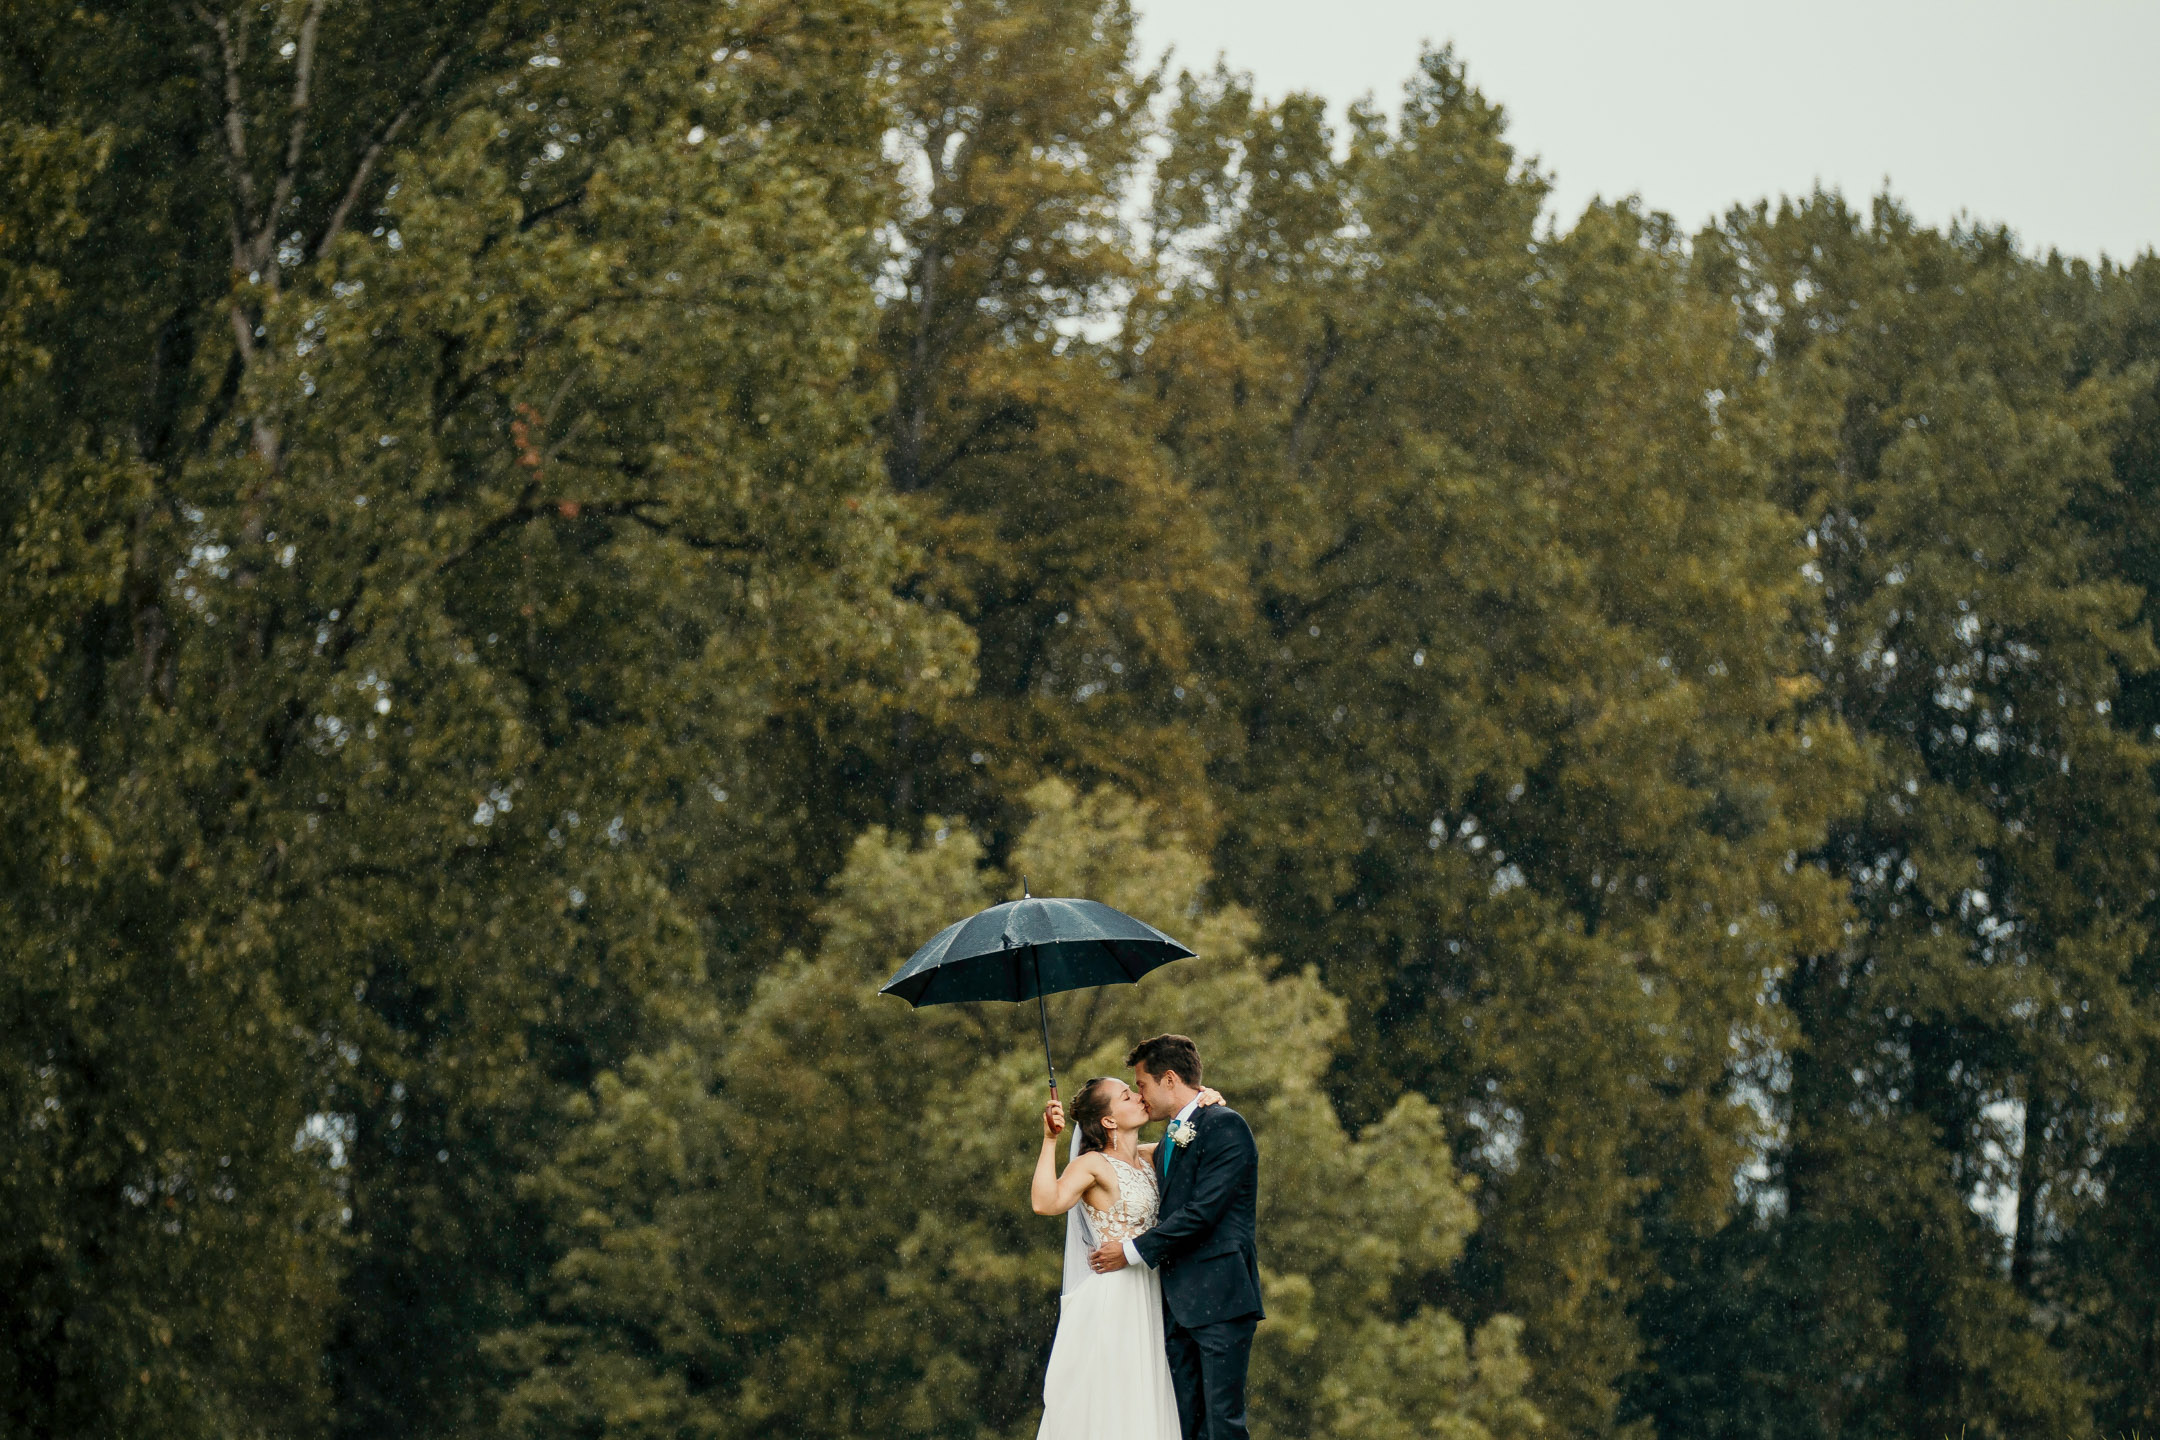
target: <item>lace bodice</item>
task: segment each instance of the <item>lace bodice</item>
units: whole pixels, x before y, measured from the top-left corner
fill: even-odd
[[[1119,1181],[1119,1198],[1112,1210],[1106,1212],[1082,1201],[1099,1240],[1122,1241],[1136,1237],[1154,1225],[1159,1210],[1159,1191],[1154,1173],[1144,1166],[1135,1166],[1105,1153]]]

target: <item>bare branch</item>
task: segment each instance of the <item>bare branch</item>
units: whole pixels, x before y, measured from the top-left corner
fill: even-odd
[[[584,429],[591,412],[584,411],[573,417],[569,424],[564,426],[560,435],[540,456],[543,465],[551,465]],[[551,406],[543,422],[551,421],[557,406]],[[569,382],[565,382],[564,391],[569,388]]]
[[[584,366],[574,365],[565,376],[550,399],[542,414],[542,422],[545,427],[552,427],[564,404],[577,383],[584,375]],[[567,443],[568,435],[566,431],[565,438],[554,447],[554,451],[559,451],[563,443]],[[582,413],[573,424],[572,429],[585,418]]]
[[[234,216],[231,228],[235,269],[249,269],[244,237],[252,227],[256,204],[255,186],[248,162],[245,118],[240,73],[244,46],[246,17],[243,13],[239,34],[224,14],[213,15],[198,4],[193,8],[198,19],[212,30],[218,41],[225,105],[224,128],[234,199]]]
[[[483,525],[471,536],[466,544],[436,564],[435,574],[442,574],[467,560],[500,534],[537,516],[541,512],[534,502],[540,482],[535,478],[525,486],[518,500],[509,510]]]
[[[1008,400],[986,412],[942,459],[929,466],[919,466],[915,476],[915,489],[927,489],[963,459],[973,455],[999,452],[985,449],[986,443],[1002,432],[1031,429],[1035,419],[1033,411],[1025,406]]]
[[[580,183],[575,189],[561,199],[538,208],[524,215],[517,224],[519,232],[524,233],[557,214],[580,206],[587,197],[587,183]]]
[[[626,502],[619,506],[586,506],[586,513],[597,515],[618,514],[651,532],[708,555],[748,556],[753,553],[751,547],[697,534],[645,513],[645,507],[668,503],[655,500]],[[745,558],[722,563],[721,568],[745,577],[751,573],[751,566]]]
[[[498,537],[519,526],[552,513],[564,519],[627,518],[700,549],[697,540],[675,534],[667,525],[642,513],[647,509],[668,503],[660,498],[642,498],[592,503],[562,498],[537,500],[538,481],[528,484],[518,502],[510,509],[479,527],[465,545],[436,564],[435,574],[442,574],[470,559]]]
[[[1307,373],[1293,408],[1293,416],[1288,435],[1288,449],[1293,463],[1303,463],[1306,427],[1310,418],[1313,404],[1323,381],[1344,350],[1342,338],[1332,316],[1324,316],[1321,344],[1308,363]]]
[[[264,215],[253,247],[255,268],[272,271],[276,228],[295,187],[306,129],[317,35],[326,0],[311,0],[298,34],[295,77],[292,95],[286,152],[268,211]]]
[[[237,352],[243,364],[251,364],[255,353],[255,341],[253,321],[242,305],[236,304],[229,307],[229,318],[233,329]]]
[[[324,255],[341,232],[353,208],[371,177],[380,156],[387,146],[394,142],[432,92],[448,68],[453,52],[447,48],[423,78],[415,93],[368,145],[325,229],[314,251],[318,258]]]

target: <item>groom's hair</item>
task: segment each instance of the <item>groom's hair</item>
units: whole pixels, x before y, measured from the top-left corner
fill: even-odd
[[[1201,1084],[1201,1061],[1196,1043],[1186,1035],[1164,1034],[1143,1041],[1132,1049],[1125,1062],[1130,1066],[1144,1066],[1150,1074],[1157,1076],[1174,1073],[1192,1087],[1199,1088]]]

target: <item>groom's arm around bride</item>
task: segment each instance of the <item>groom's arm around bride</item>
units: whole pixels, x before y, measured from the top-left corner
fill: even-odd
[[[1173,1210],[1167,1206],[1157,1224],[1131,1242],[1146,1265],[1166,1273],[1189,1265],[1197,1270],[1210,1261],[1231,1260],[1238,1271],[1256,1270],[1255,1208],[1259,1157],[1250,1127],[1237,1112],[1226,1105],[1196,1109],[1188,1122],[1197,1131],[1193,1143],[1174,1151],[1172,1165],[1190,1167],[1178,1188],[1180,1201]],[[1257,1313],[1260,1307],[1256,1272],[1248,1286],[1240,1286],[1234,1276],[1209,1274],[1203,1288],[1240,1308],[1229,1313]]]

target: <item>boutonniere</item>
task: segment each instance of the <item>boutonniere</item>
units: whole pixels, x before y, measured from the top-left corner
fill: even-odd
[[[1168,1138],[1176,1145],[1181,1147],[1188,1146],[1196,1139],[1197,1129],[1190,1120],[1175,1122],[1169,1127]]]

